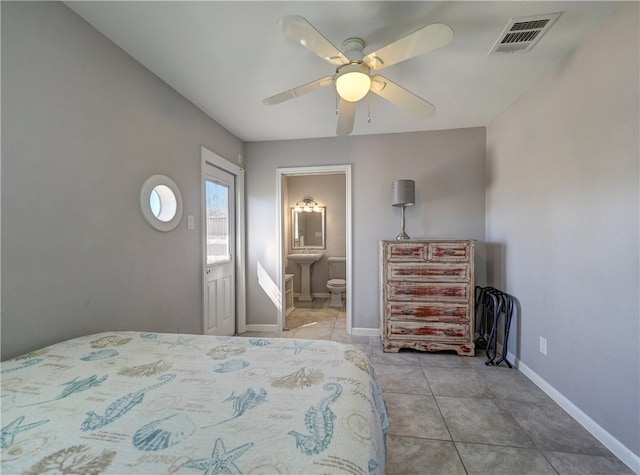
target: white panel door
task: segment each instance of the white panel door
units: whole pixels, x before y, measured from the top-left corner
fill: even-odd
[[[204,182],[205,192],[204,215],[205,263],[204,314],[204,334],[229,336],[235,334],[236,329],[235,306],[235,284],[236,280],[235,269],[235,179],[233,175],[214,166],[207,164],[204,169]]]

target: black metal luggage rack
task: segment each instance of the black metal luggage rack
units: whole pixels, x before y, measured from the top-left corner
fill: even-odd
[[[475,340],[475,348],[484,348],[488,359],[485,363],[487,365],[498,365],[504,361],[510,369],[512,365],[507,359],[508,338],[514,309],[514,298],[508,294],[492,287],[485,287],[475,286],[476,333],[479,334]],[[497,338],[501,315],[504,315],[503,324],[503,333],[502,354],[500,358],[496,360],[497,354]]]

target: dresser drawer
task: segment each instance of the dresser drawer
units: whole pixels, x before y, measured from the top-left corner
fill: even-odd
[[[468,242],[431,242],[427,244],[427,259],[431,261],[454,262],[469,261],[471,248]]]
[[[458,281],[470,281],[469,263],[427,263],[421,264],[394,262],[388,264],[388,279],[411,281],[415,280],[424,281],[437,281],[441,282]]]
[[[433,340],[470,340],[470,328],[468,324],[430,323],[426,323],[418,321],[411,321],[393,320],[389,319],[387,326],[388,337],[393,338],[400,338],[404,337],[411,338],[418,336],[428,337]]]
[[[459,319],[468,323],[470,315],[470,308],[469,304],[441,303],[396,302],[390,302],[387,309],[388,313],[390,319],[420,319],[424,320],[457,323],[461,323]]]
[[[426,261],[426,247],[424,243],[389,243],[387,246],[387,255],[388,261],[417,261],[422,262]]]
[[[387,298],[390,300],[402,301],[419,300],[433,300],[449,302],[452,301],[469,301],[471,295],[471,291],[469,283],[457,283],[453,282],[449,283],[437,282],[432,283],[412,282],[404,282],[388,281],[387,290]]]

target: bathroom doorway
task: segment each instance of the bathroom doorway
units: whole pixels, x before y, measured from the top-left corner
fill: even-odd
[[[352,265],[351,165],[334,165],[328,166],[277,168],[277,220],[279,260],[280,264],[279,282],[282,304],[278,313],[278,327],[285,330],[287,309],[291,302],[293,294],[299,295],[301,287],[301,267],[290,261],[287,256],[293,252],[307,252],[311,253],[322,252],[323,257],[312,266],[318,266],[315,279],[311,267],[311,294],[318,304],[329,301],[329,292],[326,287],[326,280],[323,276],[328,275],[328,257],[333,257],[337,253],[346,258],[346,279],[347,283],[344,302],[345,330],[347,334],[351,334],[352,322]],[[296,243],[291,231],[292,222],[292,206],[306,198],[312,198],[320,207],[324,207],[326,240],[322,245],[300,246],[299,235]],[[339,188],[344,196],[344,200],[322,191],[322,184],[335,179],[342,180],[343,187]],[[341,234],[342,242],[336,245],[336,237],[332,230]],[[288,186],[290,181],[296,183],[291,194]],[[303,302],[306,308],[314,307],[313,302]],[[287,268],[296,270],[297,277],[290,277],[295,272],[287,272]],[[314,231],[315,238],[320,232]],[[314,176],[318,182],[314,184]],[[336,211],[337,206],[343,208]],[[315,189],[316,196],[312,196]]]

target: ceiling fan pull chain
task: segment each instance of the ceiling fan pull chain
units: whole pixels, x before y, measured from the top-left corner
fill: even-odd
[[[367,96],[368,118],[367,120],[370,125],[371,121],[371,101],[369,93]]]

